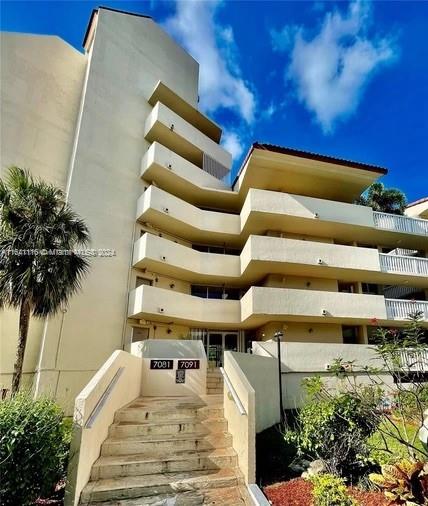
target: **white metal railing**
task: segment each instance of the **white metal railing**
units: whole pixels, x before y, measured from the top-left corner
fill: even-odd
[[[218,179],[223,180],[229,173],[229,169],[221,164],[221,163],[214,159],[204,152],[203,155],[203,167],[202,165],[203,170]]]
[[[428,220],[386,213],[373,211],[373,216],[375,227],[406,233],[428,235]]]
[[[399,356],[402,368],[406,368],[410,371],[421,371],[423,372],[428,371],[428,349],[402,349]]]
[[[428,320],[428,301],[413,301],[397,299],[385,299],[386,308],[387,314],[388,319],[398,319],[403,320],[407,319],[409,314],[418,311],[422,311],[422,317],[424,320]]]
[[[381,272],[400,272],[414,274],[428,275],[428,258],[412,257],[413,256],[394,255],[379,253]]]

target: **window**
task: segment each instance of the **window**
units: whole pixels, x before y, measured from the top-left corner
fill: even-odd
[[[355,283],[341,282],[339,282],[338,285],[338,291],[344,293],[357,293],[357,287]]]
[[[136,281],[135,288],[139,288],[138,287],[143,285],[152,286],[152,280],[145,278],[137,276]]]
[[[359,339],[359,327],[355,326],[344,326],[343,324],[342,329],[342,333],[343,343],[346,344],[357,344]]]
[[[133,327],[132,330],[132,342],[137,342],[145,340],[149,338],[149,328],[139,327]]]
[[[362,283],[362,293],[367,294],[379,295],[383,295],[383,290],[380,285],[368,283]]]
[[[243,290],[236,288],[225,287],[219,286],[214,286],[192,285],[191,288],[191,295],[203,298],[230,300],[239,300],[243,294]]]
[[[212,253],[219,254],[236,255],[236,256],[240,255],[240,251],[239,249],[224,247],[226,246],[211,246],[207,245],[193,244],[192,249],[202,252]]]

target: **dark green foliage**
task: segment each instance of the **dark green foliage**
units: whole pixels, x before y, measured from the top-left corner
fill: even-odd
[[[405,195],[401,190],[393,188],[386,189],[382,183],[374,182],[368,189],[357,201],[358,204],[371,207],[375,211],[401,215],[403,215],[407,204],[407,200]]]
[[[89,264],[86,259],[73,251],[86,245],[89,239],[88,229],[82,219],[76,215],[66,201],[64,193],[58,188],[41,180],[34,179],[29,172],[17,167],[11,167],[6,178],[0,180],[0,308],[7,306],[20,310],[18,344],[17,353],[12,384],[12,393],[18,392],[28,332],[30,315],[44,317],[54,314],[68,303],[69,298],[80,288],[82,279],[88,269]]]
[[[62,410],[55,402],[48,398],[32,399],[30,395],[24,392],[20,392],[11,399],[0,401],[0,503],[5,506],[22,506],[31,505],[38,496],[50,497],[56,484],[65,477],[71,435],[70,424],[64,421]]]
[[[333,395],[329,395],[323,388],[321,382],[316,378],[308,382],[307,389],[310,394],[308,402],[299,412],[297,420],[297,430],[290,430],[285,433],[286,442],[295,443],[298,449],[298,455],[303,458],[323,460],[329,472],[342,476],[350,477],[354,482],[367,472],[369,452],[368,439],[377,430],[378,420],[373,414],[376,407],[377,399],[372,395],[368,395],[363,399],[350,392],[344,392]],[[319,386],[317,391],[317,381]]]
[[[344,480],[336,476],[329,474],[321,474],[311,477],[310,481],[313,483],[313,492],[314,506],[358,506],[356,501],[348,495]]]

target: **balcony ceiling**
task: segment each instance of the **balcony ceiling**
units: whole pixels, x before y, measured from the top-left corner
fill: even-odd
[[[351,203],[360,196],[362,192],[382,175],[386,173],[385,169],[349,162],[350,163],[337,159],[308,154],[306,158],[302,152],[295,151],[299,154],[292,154],[293,150],[280,152],[264,148],[256,147],[261,145],[255,144],[251,151],[236,183],[234,189],[239,191],[241,196],[245,196],[250,188],[257,188],[325,199]]]
[[[214,142],[219,143],[221,138],[222,131],[220,127],[206,116],[179,96],[163,83],[160,80],[157,84],[148,101],[153,106],[155,106],[157,102],[161,102],[177,114],[213,140]]]

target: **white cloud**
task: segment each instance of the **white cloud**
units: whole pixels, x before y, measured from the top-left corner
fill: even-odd
[[[285,75],[296,85],[298,99],[311,111],[326,133],[333,131],[336,122],[349,116],[357,109],[366,86],[373,75],[381,66],[394,60],[396,52],[392,39],[375,36],[370,39],[366,31],[372,19],[371,7],[369,3],[356,0],[350,4],[346,14],[335,11],[326,14],[319,32],[311,38],[306,38],[305,30],[301,28],[297,29],[290,44],[290,33],[293,33],[293,27],[286,27],[279,32],[271,32],[273,48],[277,50],[291,48],[291,60]],[[281,44],[279,40],[281,32],[284,36]]]
[[[232,159],[237,160],[242,154],[244,150],[244,147],[237,133],[232,131],[224,131],[222,137],[222,141],[221,143],[224,148],[232,154]]]
[[[262,111],[261,116],[263,119],[267,120],[271,119],[274,114],[276,113],[277,109],[277,108],[273,102],[269,102],[271,103]]]
[[[234,111],[250,125],[254,120],[256,102],[254,94],[249,84],[242,78],[237,55],[237,50],[234,40],[233,29],[229,26],[221,26],[216,19],[216,11],[221,2],[217,0],[213,1],[191,0],[182,1],[176,0],[176,13],[165,21],[165,26],[171,35],[178,40],[200,64],[200,105],[203,110],[210,113],[222,108]]]

